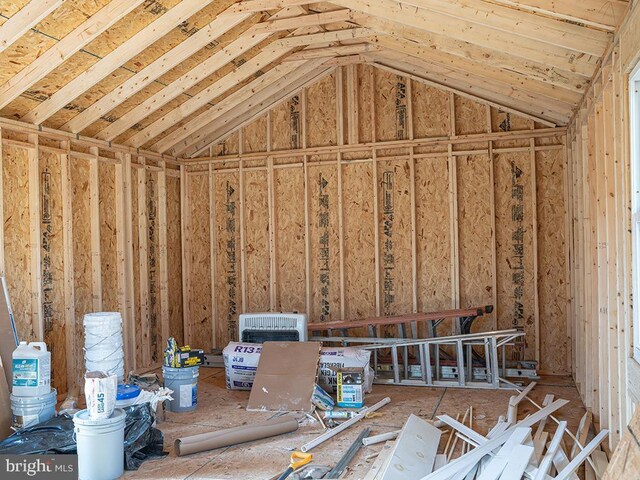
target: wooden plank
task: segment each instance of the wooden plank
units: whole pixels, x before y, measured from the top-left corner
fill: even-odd
[[[43,78],[106,30],[141,4],[145,0],[113,0],[68,34],[52,47],[39,56],[36,60],[29,64],[0,87],[0,108],[4,107],[15,99],[22,93]]]
[[[110,92],[103,96],[62,126],[61,129],[75,133],[80,132],[104,115],[118,106],[164,74],[236,26],[240,23],[250,18],[251,14],[240,14],[236,16],[216,17],[213,21],[136,73]]]
[[[166,344],[167,340],[170,335],[169,320],[169,287],[168,258],[167,219],[167,205],[166,166],[163,161],[161,164],[162,169],[158,174],[158,205],[157,209],[159,236],[158,240],[159,244],[159,282],[160,304],[161,338],[161,345],[163,349]]]
[[[275,231],[276,227],[275,223],[276,219],[275,210],[275,198],[273,174],[273,159],[269,156],[267,159],[267,171],[268,193],[269,228],[269,291],[270,307],[271,311],[275,311],[276,305],[276,284],[277,267],[276,258],[276,236]]]
[[[90,161],[89,165],[90,169],[90,182],[89,187],[91,220],[91,258],[92,280],[92,294],[93,308],[95,312],[100,312],[103,310],[102,305],[102,289],[101,252],[100,235],[101,221],[99,213],[99,202],[100,204],[99,187],[98,156],[99,152],[97,147],[90,147],[90,153],[95,156]]]
[[[8,48],[32,28],[62,4],[65,0],[31,0],[0,27],[0,53]]]
[[[142,360],[143,366],[147,366],[151,364],[150,339],[151,335],[149,319],[149,291],[148,238],[147,234],[148,224],[148,207],[146,187],[146,174],[145,161],[144,157],[139,157],[138,161],[142,164],[142,168],[137,168],[137,209],[138,217],[137,221],[138,229],[137,233],[138,237],[139,283],[139,304],[141,319],[140,318]]]
[[[108,54],[60,88],[47,99],[22,117],[20,120],[35,124],[41,124],[59,110],[106,77],[120,66],[125,64],[149,46],[169,33],[177,26],[186,20],[210,3],[210,1],[194,0],[184,0],[161,15],[154,21],[147,25]]]
[[[0,129],[0,225],[4,225],[4,201],[2,200],[4,197],[4,172],[3,149],[3,144],[2,140],[3,132],[1,127]],[[5,239],[4,228],[0,228],[0,276],[5,277]]]
[[[313,2],[307,0],[245,0],[235,3],[232,9],[224,13],[232,14],[236,13],[255,12],[278,9],[283,8],[300,5],[305,5]]]
[[[33,330],[36,334],[39,341],[44,341],[44,324],[42,306],[42,273],[41,250],[42,245],[41,226],[41,209],[39,163],[39,156],[38,145],[39,137],[33,133],[29,137],[29,141],[36,147],[28,150],[29,166],[29,211],[30,231],[29,246],[30,244],[31,294],[31,315]]]
[[[526,445],[519,445],[513,448],[513,455],[508,462],[499,480],[505,480],[521,478],[533,454],[534,448]]]

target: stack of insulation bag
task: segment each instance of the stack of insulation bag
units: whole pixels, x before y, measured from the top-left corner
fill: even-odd
[[[359,368],[364,370],[364,377],[365,391],[370,394],[374,379],[374,373],[370,366],[371,351],[350,347],[321,347],[318,377],[318,385],[328,392],[335,392],[337,383],[337,369],[352,368]],[[255,376],[263,344],[232,342],[227,345],[223,351],[227,388],[233,390],[251,390]]]

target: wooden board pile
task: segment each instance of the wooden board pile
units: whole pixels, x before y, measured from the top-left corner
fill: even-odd
[[[398,435],[395,441],[387,441],[364,480],[518,480],[578,480],[577,470],[587,461],[587,478],[601,478],[607,465],[606,454],[600,450],[600,445],[609,433],[603,429],[588,442],[591,415],[589,411],[582,419],[575,435],[568,430],[566,421],[559,420],[552,414],[570,402],[550,395],[545,396],[543,405],[539,405],[527,396],[534,386],[535,381],[515,396],[511,397],[506,415],[499,418],[495,426],[484,436],[473,429],[473,412],[472,407],[466,411],[461,422],[447,415],[438,416],[436,421],[430,423],[412,414],[401,431],[380,435],[380,442]],[[525,399],[537,407],[539,411],[517,421],[518,405]],[[456,450],[459,440],[462,445]],[[374,440],[370,436],[368,445]]]

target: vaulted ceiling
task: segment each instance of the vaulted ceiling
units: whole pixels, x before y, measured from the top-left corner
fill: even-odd
[[[265,110],[339,65],[365,62],[463,93],[528,116],[548,125],[566,125],[585,92],[629,5],[625,0],[343,0],[317,3],[301,0],[3,0],[0,9],[0,116],[167,154],[188,150],[190,139],[224,135],[237,126],[239,118],[247,118]]]

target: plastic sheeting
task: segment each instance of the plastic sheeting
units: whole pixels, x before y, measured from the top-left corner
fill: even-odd
[[[21,429],[0,443],[0,454],[76,454],[76,446],[72,416],[66,413],[29,428]],[[164,437],[162,432],[153,426],[154,418],[149,403],[125,407],[126,416],[125,435],[125,470],[137,470],[142,463],[146,460],[165,457],[168,453],[163,450]]]

